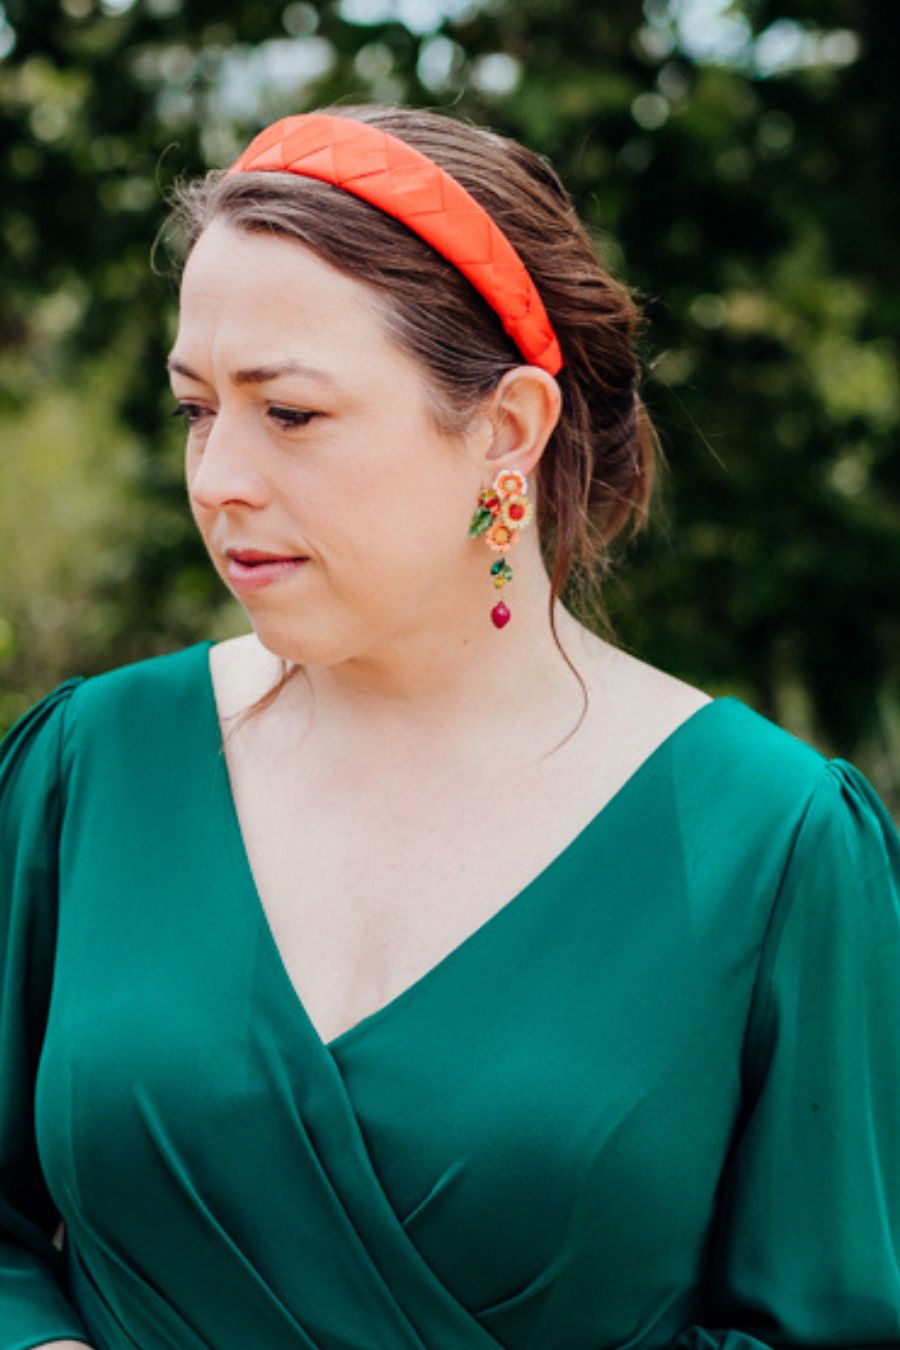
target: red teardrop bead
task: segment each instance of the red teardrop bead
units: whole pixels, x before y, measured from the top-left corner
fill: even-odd
[[[491,617],[495,626],[499,629],[504,627],[511,617],[510,612],[505,604],[501,601],[491,610]]]

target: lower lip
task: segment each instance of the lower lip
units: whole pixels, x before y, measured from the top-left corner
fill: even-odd
[[[228,559],[227,575],[230,582],[236,590],[248,593],[255,592],[296,572],[308,559],[296,559],[282,560],[252,565],[243,563],[234,559]]]

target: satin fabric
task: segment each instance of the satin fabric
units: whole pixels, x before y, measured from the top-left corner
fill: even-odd
[[[823,756],[732,697],[713,700],[678,728],[536,879],[410,988],[327,1044],[318,1036],[284,967],[253,881],[230,790],[209,670],[209,642],[58,686],[17,721],[0,747],[0,1350],[22,1350],[59,1337],[82,1337],[99,1350],[472,1350],[753,1349],[778,1345],[900,1347],[900,835],[870,784],[852,764]],[[50,1241],[61,1215],[67,1235],[62,1253]]]
[[[564,364],[562,352],[538,289],[515,248],[490,215],[455,178],[406,141],[378,126],[346,116],[315,112],[284,117],[261,130],[226,172],[288,172],[334,184],[399,220],[456,267],[491,306],[527,361],[557,375]]]

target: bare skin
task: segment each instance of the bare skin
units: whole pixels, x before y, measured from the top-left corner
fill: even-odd
[[[35,1350],[83,1350],[88,1343],[80,1341],[68,1340],[41,1343],[33,1348]],[[87,1350],[92,1350],[89,1346]]]
[[[228,585],[226,547],[245,546],[310,557],[290,578],[241,599],[254,631],[211,648],[210,675],[222,720],[261,696],[275,680],[279,655],[306,670],[269,708],[234,732],[225,747],[233,796],[257,890],[287,971],[318,1034],[326,1043],[392,1001],[507,904],[567,846],[661,742],[710,698],[704,693],[609,646],[557,607],[559,637],[589,687],[590,712],[574,738],[545,759],[573,728],[582,709],[581,689],[555,647],[547,617],[549,586],[533,525],[510,553],[515,579],[503,594],[514,616],[502,632],[491,625],[490,551],[466,532],[479,492],[502,468],[532,475],[559,416],[560,390],[552,376],[530,365],[508,372],[465,432],[452,437],[436,430],[420,365],[389,341],[370,291],[289,240],[244,235],[215,222],[198,241],[185,270],[172,390],[193,410],[185,465],[190,506],[214,565]],[[242,383],[233,373],[287,358],[322,371]],[[289,426],[291,410],[314,414],[303,427]]]
[[[671,730],[709,700],[708,696],[596,640],[576,664],[588,684],[592,708],[576,737],[540,766],[534,764],[535,747],[551,748],[576,721],[580,697],[573,679],[570,699],[537,714],[529,726],[499,730],[487,747],[476,739],[437,740],[417,730],[379,756],[365,742],[351,741],[346,728],[312,718],[305,684],[299,682],[256,719],[242,725],[227,743],[226,756],[235,805],[258,893],[289,976],[318,1034],[326,1043],[395,999],[515,896],[564,849]],[[209,659],[219,711],[235,711],[271,684],[272,657],[252,634],[213,646]]]

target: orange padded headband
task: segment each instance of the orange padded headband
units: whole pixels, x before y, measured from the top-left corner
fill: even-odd
[[[311,113],[284,117],[259,132],[227,172],[287,171],[331,183],[359,197],[405,224],[463,273],[502,320],[502,326],[528,361],[556,375],[563,365],[561,350],[538,291],[516,250],[488,214],[452,176],[406,142],[370,124],[338,115]]]

